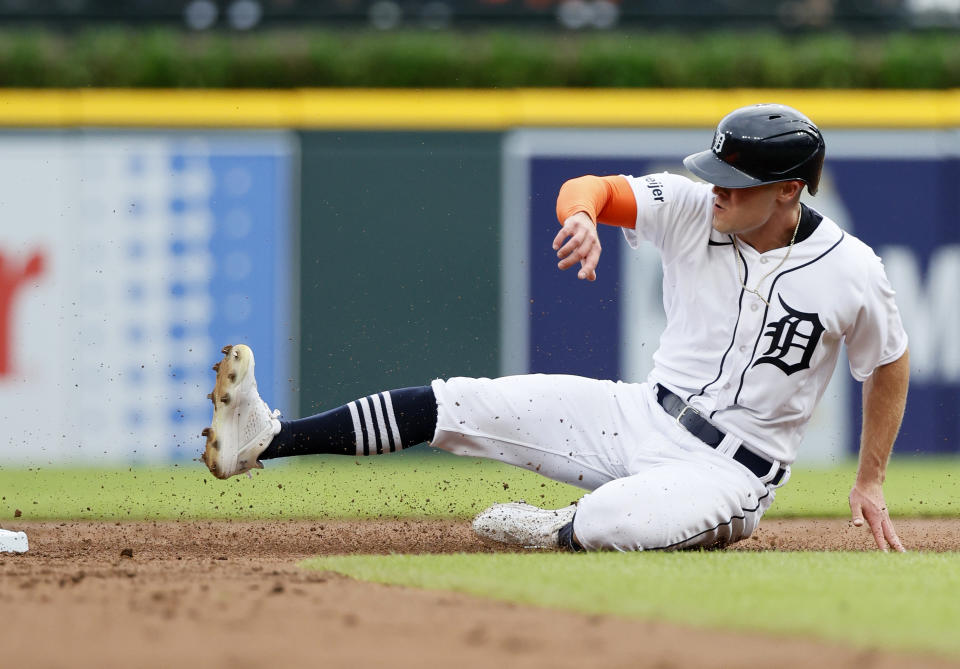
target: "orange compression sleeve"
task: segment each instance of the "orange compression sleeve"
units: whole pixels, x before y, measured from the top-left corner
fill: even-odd
[[[612,176],[600,177],[589,175],[569,180],[562,185],[558,196],[556,210],[558,219],[561,224],[568,218],[578,212],[585,212],[595,222],[630,228],[635,228],[637,213],[636,199],[627,179],[622,176]]]

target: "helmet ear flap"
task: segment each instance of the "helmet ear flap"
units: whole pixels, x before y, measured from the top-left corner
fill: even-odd
[[[808,191],[812,196],[816,194],[818,190],[825,156],[825,147],[821,141],[821,148],[815,156],[810,171],[810,176],[806,181]]]

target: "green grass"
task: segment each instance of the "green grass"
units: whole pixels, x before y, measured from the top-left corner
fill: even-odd
[[[533,473],[492,462],[451,456],[421,449],[409,453],[379,458],[308,458],[293,464],[267,463],[268,469],[255,472],[252,480],[240,476],[226,481],[215,480],[199,462],[161,468],[85,469],[36,468],[26,469],[0,468],[0,522],[11,519],[18,508],[24,520],[83,519],[108,520],[129,519],[242,519],[287,518],[469,517],[492,503],[520,499],[547,507],[565,506],[583,494],[578,488],[552,482]],[[886,488],[887,500],[894,516],[960,516],[960,459],[896,459],[890,466]],[[851,463],[829,469],[795,471],[791,482],[780,491],[768,517],[795,517],[799,516],[842,517],[848,514],[846,499],[856,466]]]
[[[586,612],[655,618],[694,624],[816,636],[854,644],[935,651],[960,657],[960,640],[952,626],[960,617],[955,595],[960,587],[960,559],[957,554],[906,554],[730,553],[612,555],[517,554],[497,555],[343,557],[321,558],[308,562],[312,568],[338,571],[359,578],[421,587],[458,590],[494,598]],[[565,506],[583,492],[503,464],[422,451],[380,458],[308,458],[292,464],[272,464],[249,479],[215,480],[199,462],[163,468],[83,469],[37,468],[0,470],[0,524],[10,522],[19,508],[23,520],[255,519],[290,518],[469,517],[491,503],[521,498],[545,506]],[[893,516],[959,515],[960,459],[898,459],[890,465],[886,490]],[[826,470],[799,470],[780,494],[769,516],[848,516],[846,498],[856,465],[848,463]]]
[[[694,625],[817,637],[852,645],[923,651],[960,657],[960,635],[956,635],[956,623],[960,618],[960,553],[935,554],[694,552],[690,553],[586,554],[509,554],[353,556],[314,558],[302,563],[308,568],[334,571],[364,580],[433,589],[453,590],[489,598],[581,612],[656,619]]]

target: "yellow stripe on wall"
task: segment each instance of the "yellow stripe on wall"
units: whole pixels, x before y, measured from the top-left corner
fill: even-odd
[[[780,102],[798,108],[823,127],[960,127],[960,90],[936,91],[712,90],[564,89],[456,90],[367,89],[214,90],[83,89],[55,90],[0,89],[0,127],[218,127],[382,130],[430,129],[499,130],[520,126],[661,127],[712,126],[731,109],[757,102]]]

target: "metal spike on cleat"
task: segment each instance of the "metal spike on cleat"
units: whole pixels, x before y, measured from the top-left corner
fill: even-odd
[[[220,367],[220,362],[216,363],[212,366],[212,370],[218,372]]]
[[[229,393],[225,393],[221,396],[220,401],[225,405],[226,405],[230,403],[231,398]]]
[[[210,432],[211,431],[209,427],[207,427],[202,430],[201,435],[205,437],[209,436]]]
[[[221,352],[224,354],[229,354],[233,347],[232,345],[227,345],[222,348]]]

